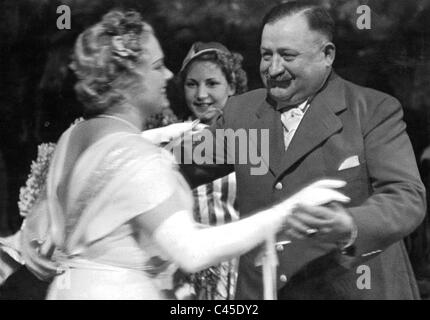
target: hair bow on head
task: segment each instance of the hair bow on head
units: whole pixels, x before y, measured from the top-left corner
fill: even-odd
[[[123,57],[132,56],[134,55],[132,51],[129,49],[125,48],[124,44],[124,40],[122,36],[114,36],[113,38],[112,36],[112,41],[113,53]]]

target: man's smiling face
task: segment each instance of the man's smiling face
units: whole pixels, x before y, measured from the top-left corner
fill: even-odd
[[[261,53],[260,72],[263,82],[267,88],[270,95],[277,101],[284,103],[293,105],[304,101],[316,92],[322,85],[331,69],[331,66],[334,59],[334,46],[321,32],[310,30],[305,14],[299,13],[294,15],[285,17],[273,23],[266,24],[263,29],[261,43]],[[333,49],[328,55],[327,46]]]

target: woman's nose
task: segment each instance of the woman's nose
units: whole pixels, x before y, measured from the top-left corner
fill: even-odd
[[[202,99],[208,97],[208,91],[206,86],[204,85],[199,85],[197,93],[197,98]]]
[[[165,79],[168,80],[169,80],[173,78],[173,73],[167,68],[165,68]]]

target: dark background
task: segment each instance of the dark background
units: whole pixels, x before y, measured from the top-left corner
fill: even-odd
[[[165,51],[167,67],[175,73],[179,71],[182,60],[194,41],[220,41],[232,50],[244,55],[244,68],[248,74],[250,90],[261,86],[258,73],[259,55],[259,30],[261,18],[275,4],[281,2],[276,0],[109,0],[78,0],[64,1],[42,0],[1,0],[0,8],[0,235],[16,231],[21,223],[17,205],[19,189],[25,183],[31,161],[35,159],[38,145],[42,142],[55,142],[59,136],[81,112],[80,106],[74,97],[73,86],[75,80],[68,67],[71,49],[78,34],[85,28],[99,20],[101,16],[112,8],[133,8],[141,12],[144,18],[153,25]],[[337,49],[335,68],[340,75],[351,81],[389,93],[401,101],[405,112],[405,118],[423,178],[427,182],[427,167],[419,161],[425,147],[430,143],[430,6],[430,0],[378,0],[372,1],[346,0],[322,0],[324,4],[331,10],[337,25],[335,42]],[[427,241],[423,227],[407,241],[413,262],[421,259],[427,252]],[[367,4],[372,10],[370,30],[359,30],[355,24],[359,16],[356,11],[361,4]],[[60,4],[67,4],[71,10],[71,30],[58,30],[56,22],[60,14],[55,13]],[[180,114],[173,95],[172,109]]]

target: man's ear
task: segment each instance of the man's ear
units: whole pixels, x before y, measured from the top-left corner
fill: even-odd
[[[326,59],[327,66],[332,66],[333,63],[335,59],[336,49],[335,45],[331,42],[327,42],[324,46],[323,50],[325,57],[325,61]]]
[[[236,94],[236,90],[234,86],[235,85],[229,84],[228,97],[229,95],[229,97],[234,95]]]

